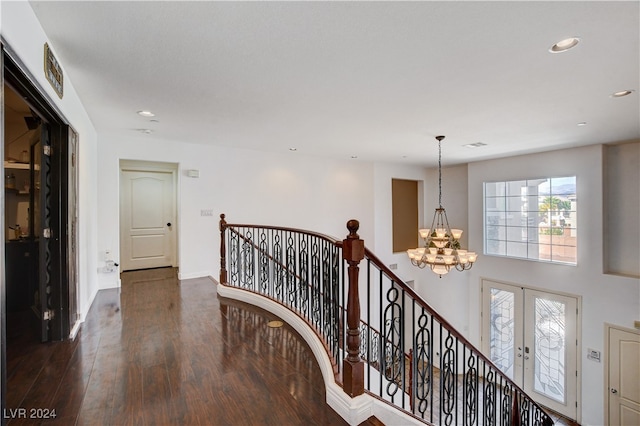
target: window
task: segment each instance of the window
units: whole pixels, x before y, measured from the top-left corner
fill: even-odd
[[[577,213],[576,176],[566,177],[484,183],[484,200],[485,204],[484,217],[484,254],[511,257],[558,263],[577,264]]]

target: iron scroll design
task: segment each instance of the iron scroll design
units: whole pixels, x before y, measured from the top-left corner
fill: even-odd
[[[553,426],[551,417],[480,351],[476,348],[371,252],[365,248],[365,259],[360,268],[360,293],[359,355],[365,365],[365,392],[426,423],[440,425]],[[346,266],[343,260],[342,242],[313,232],[285,228],[251,225],[233,225],[225,223],[224,241],[228,248],[228,282],[224,284],[249,290],[282,304],[302,318],[320,337],[334,363],[334,371],[338,382],[341,375],[341,361],[346,355]]]
[[[254,292],[282,304],[305,320],[327,345],[327,350],[338,369],[341,350],[341,337],[345,334],[341,331],[340,306],[344,306],[342,285],[344,281],[340,276],[342,269],[341,242],[315,233],[304,233],[294,229],[228,224],[224,222],[225,243],[228,248],[228,282],[224,284]]]

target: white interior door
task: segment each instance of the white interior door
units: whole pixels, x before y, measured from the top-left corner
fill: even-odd
[[[609,409],[609,425],[630,426],[640,425],[640,334],[635,332],[627,331],[609,327],[609,346],[608,350],[609,370],[609,399],[608,403]]]
[[[121,263],[122,271],[170,266],[174,266],[175,256],[175,196],[174,175],[173,171],[149,171],[121,170],[121,195],[120,199],[121,225]]]
[[[483,285],[483,349],[488,356],[500,369],[537,402],[544,406],[573,419],[577,419],[577,316],[577,298],[484,280]]]

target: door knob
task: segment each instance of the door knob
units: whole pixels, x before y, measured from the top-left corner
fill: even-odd
[[[169,221],[167,224],[168,227],[171,227],[171,223]]]
[[[618,392],[617,389],[611,389],[611,393],[616,394]]]

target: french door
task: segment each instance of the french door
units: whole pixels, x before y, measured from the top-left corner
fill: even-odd
[[[538,403],[566,416],[573,419],[577,419],[577,383],[578,379],[577,366],[578,345],[577,334],[578,302],[577,298],[487,280],[483,280],[483,349],[491,361]]]

